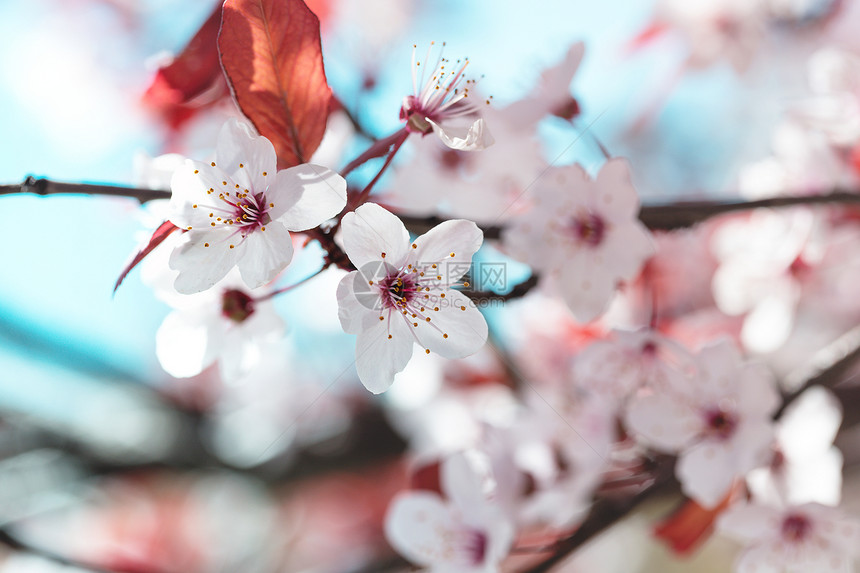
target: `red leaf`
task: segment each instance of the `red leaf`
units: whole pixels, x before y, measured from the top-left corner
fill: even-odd
[[[114,289],[115,293],[129,272],[151,252],[172,234],[172,233],[179,229],[169,221],[165,221],[154,232],[147,245],[138,252],[124,268],[117,280]]]
[[[198,31],[181,52],[168,64],[159,69],[143,97],[144,102],[154,107],[161,113],[172,128],[176,129],[199,110],[218,101],[228,93],[225,79],[221,71],[217,48],[217,38],[221,19],[222,7],[219,1],[216,7]]]
[[[708,539],[713,531],[715,521],[732,503],[739,493],[740,487],[736,484],[719,504],[713,508],[707,509],[692,500],[687,500],[667,518],[661,523],[655,527],[655,535],[667,543],[675,553],[682,555],[688,554]]]
[[[218,40],[221,63],[239,106],[261,134],[271,140],[276,150],[281,169],[306,162],[317,148],[324,134],[331,92],[326,80],[322,58],[319,21],[302,0],[225,0],[221,28]]]

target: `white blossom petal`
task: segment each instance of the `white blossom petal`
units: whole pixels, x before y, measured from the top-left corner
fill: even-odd
[[[444,144],[449,147],[456,150],[467,151],[481,150],[488,147],[494,143],[494,139],[486,126],[483,118],[478,118],[470,126],[454,126],[447,123],[443,125],[439,124],[428,118],[424,118],[431,125],[433,130]]]
[[[292,240],[289,232],[279,221],[272,221],[264,228],[248,234],[244,241],[244,255],[238,259],[237,264],[243,280],[251,288],[257,288],[271,282],[291,261],[293,254]]]
[[[391,502],[385,522],[385,530],[386,538],[396,551],[417,565],[427,566],[443,562],[448,563],[454,559],[450,550],[451,536],[458,530],[458,525],[452,516],[449,508],[438,495],[421,491],[416,491],[399,495]]]
[[[420,346],[449,359],[457,359],[472,355],[482,348],[486,342],[488,334],[488,326],[482,314],[469,298],[449,290],[446,298],[441,300],[438,312],[427,313],[432,322],[423,324],[419,323],[419,327],[414,330]]]
[[[281,222],[291,231],[302,231],[316,227],[341,212],[346,204],[346,182],[344,178],[325,167],[309,164],[303,164],[280,171],[266,193],[267,198],[274,206],[268,211],[272,218]]]
[[[628,405],[625,418],[628,428],[655,448],[668,452],[677,452],[689,445],[701,431],[703,424],[698,414],[686,404],[680,402],[674,395],[662,394],[651,394],[635,398]]]
[[[462,277],[470,269],[472,256],[480,249],[483,241],[483,233],[474,222],[458,219],[443,222],[437,225],[416,239],[413,244],[417,246],[414,253],[414,258],[416,266],[423,266],[437,264],[437,268],[433,270],[441,277],[440,284],[447,286]]]
[[[344,249],[355,267],[359,269],[368,264],[376,263],[383,259],[396,267],[401,265],[409,248],[409,234],[400,219],[375,203],[368,203],[359,207],[353,213],[348,213],[343,217],[341,225],[343,236]]]
[[[355,285],[359,280],[363,286],[364,279],[358,271],[352,271],[342,278],[337,287],[338,315],[343,330],[349,334],[358,334],[374,325],[378,320],[379,313],[374,311],[374,305],[368,306],[372,297],[376,300],[372,301],[378,306],[378,296],[368,291],[365,297],[365,291],[362,291],[363,298],[360,300],[356,295]]]
[[[215,362],[222,348],[220,344],[211,344],[212,337],[209,336],[209,332],[220,329],[219,318],[216,314],[201,312],[188,312],[174,311],[165,318],[156,333],[156,355],[163,369],[172,376],[182,378],[196,375]]]
[[[216,165],[225,172],[244,189],[252,189],[258,192],[264,190],[268,181],[274,177],[277,167],[277,159],[275,150],[271,142],[267,138],[258,136],[246,123],[240,121],[235,118],[231,118],[222,127],[217,140],[215,159]]]
[[[737,475],[731,450],[723,443],[706,441],[696,445],[681,454],[676,467],[676,474],[681,482],[683,492],[701,505],[707,508],[712,508],[719,504],[728,493]]]
[[[605,211],[607,218],[610,222],[619,222],[625,225],[638,216],[639,208],[639,199],[632,181],[629,163],[625,158],[610,158],[601,168],[596,177],[596,202],[607,207]]]
[[[406,366],[413,353],[414,338],[404,323],[395,316],[383,321],[379,321],[370,328],[357,335],[356,352],[356,367],[360,380],[369,391],[375,394],[381,393],[388,389],[393,381],[394,375],[403,370]]]
[[[179,293],[190,294],[201,292],[210,288],[227,275],[244,253],[244,244],[233,236],[233,231],[227,228],[220,228],[212,231],[187,233],[188,238],[177,247],[171,254],[169,261],[170,268],[179,272],[173,286]],[[234,244],[234,248],[229,248],[229,244]]]

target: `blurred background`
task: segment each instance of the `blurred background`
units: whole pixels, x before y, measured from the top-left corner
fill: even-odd
[[[114,295],[111,288],[131,255],[160,222],[158,207],[123,198],[13,195],[0,198],[0,524],[0,572],[59,570],[64,557],[101,569],[147,573],[227,571],[381,571],[392,555],[380,533],[389,497],[409,483],[402,453],[424,438],[438,449],[453,448],[469,427],[457,405],[438,398],[444,365],[429,360],[410,368],[384,396],[369,396],[352,370],[354,339],[340,332],[334,295],[340,272],[328,270],[309,286],[274,299],[289,335],[270,352],[276,359],[253,382],[225,384],[214,366],[191,378],[171,378],[156,359],[156,331],[171,309],[143,282],[141,269],[134,270]],[[773,133],[788,105],[809,93],[807,57],[826,43],[852,48],[855,1],[845,0],[835,21],[828,21],[834,2],[785,2],[788,23],[770,24],[743,53],[694,54],[684,33],[663,33],[655,22],[678,2],[551,0],[538,3],[389,0],[317,0],[310,5],[322,19],[324,59],[330,85],[344,106],[372,135],[383,136],[398,128],[400,100],[411,91],[411,46],[445,41],[448,57],[468,57],[480,88],[500,108],[529,94],[545,69],[560,62],[575,42],[585,42],[585,56],[570,86],[581,112],[574,123],[551,117],[539,125],[544,157],[559,164],[578,162],[593,170],[603,161],[596,139],[614,154],[629,157],[642,201],[738,196],[744,166],[772,154]],[[214,88],[178,112],[152,91],[157,70],[184,47],[218,6],[214,0],[34,0],[0,2],[0,184],[16,184],[31,175],[67,182],[145,185],[152,176],[151,158],[169,152],[201,159],[211,153],[220,124],[236,109]],[[712,541],[694,562],[663,563],[667,550],[649,540],[649,518],[668,507],[658,505],[624,523],[611,542],[599,541],[566,570],[628,571],[727,570],[732,555],[722,540]],[[367,144],[348,137],[349,121],[333,115],[330,138],[315,160],[337,170]],[[320,251],[312,246],[301,253],[276,284],[291,285],[319,268]],[[440,435],[424,435],[402,420],[430,410],[431,395]],[[489,369],[480,357],[454,369],[467,386]],[[622,557],[603,546],[620,541],[630,548]]]

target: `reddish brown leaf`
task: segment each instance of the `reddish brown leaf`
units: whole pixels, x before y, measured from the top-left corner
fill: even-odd
[[[171,128],[177,129],[200,109],[217,102],[228,93],[225,79],[221,71],[217,47],[217,38],[221,20],[222,6],[218,1],[214,10],[194,36],[180,53],[168,64],[159,69],[143,97],[144,102],[153,107],[164,116]]]
[[[239,106],[261,134],[271,140],[276,150],[282,168],[306,162],[317,148],[324,134],[331,92],[326,80],[322,59],[319,20],[302,0],[226,0],[223,9],[222,25],[218,40],[221,63]]]
[[[683,555],[688,554],[709,538],[713,531],[715,521],[733,502],[739,494],[740,486],[737,483],[716,507],[708,509],[689,499],[685,501],[667,518],[663,522],[656,526],[654,532],[656,537],[660,538],[669,545],[672,550],[678,554]]]
[[[130,271],[138,264],[151,252],[172,234],[172,233],[179,229],[169,221],[165,221],[154,232],[147,245],[138,252],[124,268],[117,280],[114,289],[115,293],[121,284]]]

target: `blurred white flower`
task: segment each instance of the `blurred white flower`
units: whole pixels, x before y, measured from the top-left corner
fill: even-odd
[[[514,537],[514,527],[499,508],[488,497],[492,492],[487,490],[488,480],[482,478],[464,454],[458,454],[445,461],[441,467],[441,484],[445,499],[428,491],[412,491],[399,494],[391,503],[385,522],[385,534],[392,546],[407,559],[436,573],[490,573],[499,571],[499,563],[507,555]]]
[[[694,376],[661,392],[644,393],[630,401],[626,414],[627,427],[637,438],[659,450],[679,454],[676,472],[685,494],[707,508],[716,506],[729,491],[734,481],[766,461],[773,436],[773,425],[770,418],[780,402],[772,376],[762,365],[745,363],[733,345],[725,339],[702,349],[696,357],[698,369]]]
[[[717,525],[719,531],[744,543],[746,547],[735,564],[735,570],[739,573],[751,573],[756,571],[780,573],[821,572],[847,573],[854,570],[853,561],[857,557],[860,544],[860,522],[846,517],[837,509],[811,503],[780,509],[754,504],[734,506],[719,518]]]
[[[841,404],[830,391],[820,386],[815,386],[808,389],[786,409],[776,426],[774,456],[768,467],[754,469],[747,475],[747,484],[757,502],[773,506],[792,505],[813,502],[834,506],[839,504],[842,485],[842,454],[833,444],[842,416]]]
[[[653,243],[647,230],[638,219],[639,200],[630,178],[629,166],[625,160],[615,158],[606,162],[593,181],[579,164],[550,170],[536,183],[533,208],[514,219],[503,235],[503,243],[510,254],[541,272],[554,290],[560,293],[578,321],[585,322],[595,319],[606,309],[621,281],[633,279],[654,251]]]

